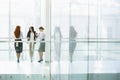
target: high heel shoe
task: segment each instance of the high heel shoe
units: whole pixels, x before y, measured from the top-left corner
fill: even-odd
[[[41,59],[37,62],[42,62],[44,60],[42,59]]]
[[[17,64],[18,63],[21,61],[17,60]]]

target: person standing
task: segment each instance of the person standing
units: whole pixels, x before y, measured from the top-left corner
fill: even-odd
[[[35,43],[37,36],[35,30],[34,32],[34,27],[32,25],[29,29],[28,33],[27,34],[27,39],[29,42],[29,52],[31,63],[33,61],[33,57],[34,51]]]
[[[39,61],[37,62],[42,62],[43,60],[43,52],[45,52],[45,36],[46,36],[44,32],[44,28],[41,26],[40,28],[39,26],[39,31],[40,31],[38,35],[38,40],[40,40],[40,43],[38,51],[39,55]]]
[[[17,59],[18,64],[20,61],[20,56],[23,50],[23,43],[21,42],[22,40],[23,34],[22,36],[21,27],[18,25],[17,25],[14,32],[15,40],[14,46],[15,48]]]

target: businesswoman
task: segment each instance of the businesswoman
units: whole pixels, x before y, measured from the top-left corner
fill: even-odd
[[[15,48],[17,59],[18,64],[20,61],[20,56],[23,50],[23,43],[21,42],[22,40],[23,34],[22,36],[21,27],[19,25],[17,26],[16,27],[14,32],[15,40],[14,46]]]
[[[44,32],[44,28],[41,26],[40,28],[39,26],[39,31],[40,31],[38,35],[38,40],[40,41],[39,50],[38,48],[39,57],[39,61],[37,62],[42,62],[43,60],[43,52],[45,52],[45,36],[46,36]]]
[[[33,61],[33,57],[35,44],[36,38],[37,38],[36,31],[34,31],[34,27],[32,25],[29,29],[28,33],[27,34],[27,39],[29,42],[29,52],[31,63]]]

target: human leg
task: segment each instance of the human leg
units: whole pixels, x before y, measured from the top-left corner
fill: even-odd
[[[30,59],[32,62],[32,43],[30,41],[29,46],[29,53]]]
[[[39,61],[38,62],[44,61],[43,60],[43,52],[39,52]]]
[[[20,53],[16,53],[17,59],[18,64],[19,63],[20,55]]]

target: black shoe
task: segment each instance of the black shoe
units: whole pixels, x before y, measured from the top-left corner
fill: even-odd
[[[21,61],[17,60],[18,63]]]
[[[44,60],[42,59],[41,59],[37,62],[42,62]]]

